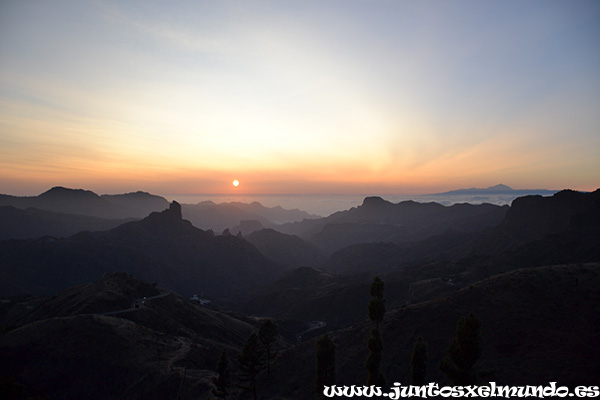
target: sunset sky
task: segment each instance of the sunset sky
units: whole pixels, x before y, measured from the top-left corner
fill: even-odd
[[[142,190],[158,194],[195,193],[430,193],[468,187],[485,187],[501,183],[517,188],[533,188],[593,190],[600,186],[600,2],[575,0],[429,1],[362,0],[316,1],[218,1],[8,0],[0,2],[0,193],[34,195],[58,185],[104,193],[119,193]]]

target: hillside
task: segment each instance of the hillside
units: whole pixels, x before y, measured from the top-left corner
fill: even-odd
[[[309,267],[300,267],[291,271],[276,281],[244,297],[234,304],[234,308],[240,312],[247,314],[305,321],[321,321],[326,323],[329,327],[344,326],[362,319],[364,312],[357,320],[354,316],[356,306],[369,299],[363,294],[364,290],[357,290],[357,288],[364,289],[364,279],[347,278]]]
[[[254,294],[252,298],[245,300],[241,306],[244,311],[262,315],[289,316],[296,313],[305,317],[325,321],[331,326],[342,326],[356,323],[364,318],[364,312],[355,305],[367,301],[368,285],[375,275],[381,276],[390,288],[387,304],[391,308],[425,301],[446,293],[451,293],[493,275],[521,268],[539,267],[554,264],[598,262],[600,258],[600,202],[594,200],[600,192],[590,193],[561,192],[551,197],[535,197],[532,210],[518,208],[517,213],[508,213],[504,221],[496,227],[477,233],[447,232],[412,244],[366,243],[349,246],[333,254],[321,268],[335,278],[329,286],[316,279],[312,285],[302,285],[304,279],[292,274]],[[526,197],[522,204],[530,204]],[[550,222],[556,218],[556,225]]]
[[[320,234],[336,226],[389,227],[401,226],[423,227],[429,233],[417,241],[358,243],[336,251],[319,269],[307,266],[321,252],[301,238],[266,229],[246,235],[216,234],[196,228],[182,217],[182,207],[174,201],[168,209],[104,232],[83,232],[68,238],[0,241],[0,350],[8,362],[0,367],[0,376],[29,396],[51,395],[57,398],[171,398],[181,385],[183,398],[211,398],[209,381],[223,348],[229,351],[233,370],[237,374],[236,358],[261,317],[273,318],[281,331],[276,343],[279,351],[271,373],[259,375],[259,396],[275,399],[314,398],[315,337],[327,331],[336,343],[338,384],[363,384],[365,377],[366,344],[372,324],[366,320],[370,281],[378,274],[385,282],[387,314],[382,326],[384,345],[383,371],[390,381],[408,382],[409,359],[416,336],[422,335],[429,343],[428,380],[446,384],[438,368],[459,318],[473,311],[483,322],[482,379],[505,384],[546,384],[549,378],[567,386],[597,383],[596,363],[600,353],[592,344],[600,341],[600,320],[596,309],[600,298],[600,191],[589,193],[562,191],[550,197],[532,196],[517,199],[511,207],[448,207],[410,202],[394,204],[372,197],[359,208],[338,214],[339,221],[312,231]],[[193,293],[213,299],[213,310],[187,300]],[[303,224],[318,228],[319,220],[304,220]],[[50,295],[43,297],[23,296],[27,293]],[[115,383],[110,387],[101,384],[109,380]]]
[[[395,204],[378,197],[366,197],[362,205],[351,209],[335,213],[325,218],[285,224],[276,228],[280,232],[297,235],[330,254],[345,247],[356,244],[378,242],[413,243],[452,230],[460,232],[478,232],[497,225],[502,221],[508,208],[489,204],[472,205],[468,204],[457,204],[450,206],[445,206],[435,203],[420,203],[412,201],[405,201]]]
[[[253,246],[245,240],[232,236],[215,236],[192,226],[190,222],[182,219],[180,206],[174,201],[168,210],[152,213],[141,221],[129,222],[106,232],[83,232],[66,239],[41,238],[36,240],[0,242],[0,273],[3,278],[0,284],[0,296],[24,294],[51,294],[66,288],[99,279],[106,272],[120,271],[127,272],[140,279],[158,284],[186,295],[204,292],[207,296],[222,297],[235,296],[277,278],[281,271],[280,267],[265,257]]]
[[[530,196],[520,197],[514,200],[503,221],[496,229],[496,234],[493,239],[498,247],[505,249],[521,245],[530,241],[540,239],[552,234],[556,234],[570,229],[574,217],[589,212],[593,223],[598,223],[597,215],[600,209],[600,189],[590,193],[578,192],[570,190],[560,191],[549,197],[537,196]]]
[[[51,211],[41,210],[33,208],[19,209],[12,206],[0,206],[0,240],[17,239],[32,239],[44,236],[50,236],[60,238],[68,237],[82,231],[99,231],[112,229],[126,222],[132,221],[129,219],[113,219],[94,217],[82,215],[61,213]]]
[[[70,289],[50,299],[17,300],[2,304],[2,317],[9,308],[19,308],[29,322],[10,327],[8,332],[0,334],[0,346],[5,362],[0,365],[0,377],[11,377],[28,396],[50,395],[54,398],[101,398],[114,399],[171,398],[182,384],[182,395],[200,399],[211,398],[209,382],[222,349],[226,348],[233,360],[255,325],[197,306],[173,293],[164,292],[155,298],[150,298],[138,309],[129,309],[112,316],[91,313],[92,308],[104,312],[115,305],[102,299],[106,296],[124,298],[154,293],[158,289],[151,285],[138,282],[124,274],[110,274],[93,284]],[[493,380],[499,384],[547,384],[549,376],[562,385],[591,385],[597,382],[596,364],[600,350],[592,344],[600,340],[600,321],[596,308],[600,295],[600,263],[583,265],[565,265],[523,269],[494,276],[453,293],[388,312],[381,329],[384,337],[384,373],[391,381],[408,382],[409,361],[414,341],[421,334],[429,343],[428,380],[444,384],[445,380],[437,368],[459,317],[473,311],[482,321],[483,352],[481,358],[482,369],[488,373],[482,381]],[[315,341],[310,340],[285,350],[281,348],[270,375],[259,375],[259,393],[266,398],[288,399],[313,398],[314,392]],[[364,363],[370,323],[366,321],[342,330],[328,332],[337,346],[337,383],[350,385],[364,382]],[[322,288],[333,277],[309,269],[297,270],[294,281],[302,280],[306,286],[320,281]],[[367,295],[361,303],[366,315]],[[386,286],[386,293],[395,289]]]
[[[257,202],[250,203],[232,202],[218,204],[211,201],[204,201],[196,204],[182,204],[182,210],[184,218],[190,221],[196,227],[207,230],[210,229],[216,232],[221,232],[226,229],[232,229],[232,232],[237,233],[237,226],[243,221],[258,221],[261,227],[272,228],[280,224],[318,217],[299,210],[285,210],[279,206],[275,207],[266,207]]]
[[[278,232],[272,229],[262,229],[245,236],[245,239],[251,243],[266,256],[283,266],[290,267],[308,266],[315,267],[321,265],[326,259],[325,253],[313,245],[293,235],[286,235]]]
[[[483,349],[481,361],[483,367],[492,373],[481,381],[493,380],[499,384],[547,384],[550,379],[564,385],[592,385],[598,383],[597,361],[600,357],[600,349],[592,344],[600,341],[600,316],[597,312],[597,305],[600,300],[600,264],[550,266],[519,270],[491,277],[454,293],[389,312],[381,329],[384,341],[383,372],[390,382],[409,382],[410,357],[416,336],[422,335],[429,344],[427,380],[444,384],[445,380],[438,368],[459,318],[473,311],[482,321]],[[270,377],[262,382],[262,393],[269,398],[288,399],[311,398],[314,394],[315,341],[301,344],[281,355]],[[367,356],[366,344],[371,327],[367,321],[348,328],[328,333],[336,344],[337,384],[358,385],[364,383],[366,374],[364,363]],[[293,368],[295,374],[287,373]]]
[[[407,267],[434,261],[460,265],[463,270],[471,268],[482,270],[484,266],[497,268],[487,274],[528,266],[538,266],[550,264],[597,261],[599,257],[597,239],[600,232],[600,189],[590,193],[577,192],[565,190],[548,197],[528,196],[516,199],[499,222],[478,231],[473,231],[452,227],[443,232],[410,242],[364,243],[346,247],[332,254],[322,268],[338,273],[387,273]],[[477,278],[486,276],[485,270]]]
[[[24,297],[20,299],[3,302],[0,307],[0,326],[18,326],[35,321],[51,318],[74,316],[82,314],[102,314],[116,310],[131,308],[133,299],[156,296],[161,293],[156,286],[137,280],[132,276],[122,272],[116,272],[107,274],[97,281],[84,284],[64,290],[51,297]]]
[[[210,381],[222,350],[226,349],[234,357],[255,327],[248,323],[196,305],[174,293],[165,292],[157,296],[158,288],[122,273],[108,274],[97,282],[69,289],[49,299],[33,299],[2,304],[1,322],[10,313],[14,319],[20,312],[20,321],[0,336],[0,350],[3,355],[3,362],[0,366],[0,377],[9,377],[18,382],[24,394],[65,398],[140,399],[146,398],[171,399],[181,385],[183,396],[198,398],[210,398]],[[146,294],[148,298],[135,309],[130,308],[135,299],[142,299]],[[113,311],[126,309],[118,314]]]

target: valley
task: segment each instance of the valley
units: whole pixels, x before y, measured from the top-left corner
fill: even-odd
[[[246,398],[235,382],[243,374],[238,360],[253,333],[257,333],[265,321],[273,321],[277,329],[270,372],[262,371],[256,377],[257,391],[267,399],[314,399],[316,340],[326,332],[336,345],[336,374],[338,384],[361,384],[365,378],[364,362],[367,356],[369,285],[376,275],[385,283],[386,315],[381,327],[384,344],[382,371],[389,381],[409,382],[411,348],[419,335],[429,343],[427,371],[429,380],[446,382],[439,366],[458,319],[473,312],[482,322],[481,379],[507,384],[544,384],[549,376],[567,386],[597,383],[595,364],[600,355],[593,344],[600,340],[600,323],[596,309],[600,287],[600,191],[586,193],[564,190],[550,196],[519,197],[509,206],[463,204],[450,206],[408,201],[393,204],[377,197],[367,197],[361,206],[320,218],[295,211],[286,215],[300,220],[276,224],[266,217],[276,212],[281,220],[288,211],[252,205],[252,215],[241,205],[213,205],[202,211],[215,218],[229,210],[229,217],[222,219],[223,232],[200,228],[184,218],[186,209],[202,210],[173,202],[142,217],[120,213],[126,220],[114,227],[89,225],[93,230],[62,237],[49,235],[44,224],[29,223],[34,237],[22,239],[10,224],[1,224],[3,235],[15,236],[0,242],[0,348],[6,361],[0,369],[1,391],[15,391],[31,398],[148,398],[212,398],[218,362],[224,350],[229,357],[232,398]],[[39,200],[5,205],[5,211],[20,218],[20,207],[44,206]],[[30,218],[46,218],[47,213],[57,213],[56,200],[46,210],[27,208]],[[69,190],[60,195],[76,196],[79,202],[106,198]],[[134,210],[139,199],[156,201],[156,196],[137,194],[128,207]],[[86,225],[86,218],[103,218],[98,211],[76,217]],[[52,214],[69,225],[76,214]]]

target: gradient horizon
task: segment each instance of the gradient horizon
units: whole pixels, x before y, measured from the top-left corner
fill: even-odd
[[[600,186],[600,3],[595,1],[402,1],[380,0],[308,2],[229,1],[123,2],[105,0],[45,2],[33,1],[0,3],[0,194],[37,195],[54,186],[89,189],[97,193],[121,193],[141,190],[159,194],[423,194],[503,183],[517,189],[570,189],[592,191]]]

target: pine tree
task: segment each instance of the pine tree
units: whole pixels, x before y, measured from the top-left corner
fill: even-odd
[[[336,381],[335,376],[335,351],[336,347],[335,343],[331,340],[327,334],[325,334],[319,338],[316,344],[317,348],[316,357],[317,361],[316,382],[316,387],[317,399],[326,399],[323,392],[324,386],[330,386],[334,385]]]
[[[427,374],[427,359],[428,345],[426,341],[420,335],[415,342],[411,359],[410,381],[411,385],[415,385],[415,386],[427,384],[426,378]]]
[[[223,350],[221,357],[217,365],[217,370],[218,376],[212,378],[212,383],[216,386],[212,390],[213,395],[218,398],[226,399],[229,394],[228,389],[230,379],[231,371],[229,367],[229,363],[226,350]]]
[[[376,329],[379,329],[379,324],[383,319],[386,311],[385,304],[384,292],[385,286],[383,281],[379,277],[375,277],[373,281],[370,286],[370,292],[371,298],[368,307],[369,317],[376,325]]]
[[[265,367],[265,351],[257,335],[253,333],[247,340],[242,351],[239,356],[238,360],[240,371],[240,376],[241,382],[240,387],[244,390],[252,393],[254,400],[257,400],[257,392],[256,377]]]
[[[481,322],[472,312],[468,317],[461,317],[457,324],[455,336],[451,341],[447,350],[447,356],[440,362],[440,368],[454,385],[469,385],[477,383],[478,377],[478,371],[476,363],[481,354],[482,342],[480,330]]]
[[[272,358],[276,356],[277,352],[272,351],[273,345],[277,337],[277,327],[273,321],[269,319],[262,321],[259,329],[258,336],[265,350],[267,370],[268,373],[270,373],[270,369],[271,363]]]
[[[367,371],[367,385],[374,385],[381,386],[385,385],[385,380],[380,370],[381,366],[383,346],[383,341],[379,329],[379,324],[383,319],[386,311],[385,307],[384,288],[384,283],[379,277],[375,277],[370,287],[371,298],[368,307],[369,318],[375,323],[375,327],[372,331],[367,345],[370,352],[365,364]]]

